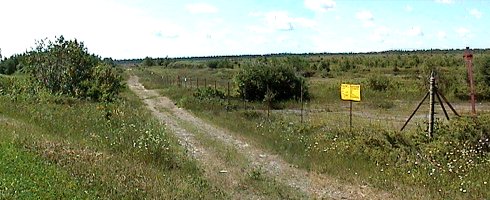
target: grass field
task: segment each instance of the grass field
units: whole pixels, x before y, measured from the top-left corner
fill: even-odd
[[[142,107],[141,102],[131,93],[125,90],[120,101],[112,103],[94,103],[62,97],[50,97],[36,98],[16,96],[0,96],[0,181],[0,199],[48,199],[59,198],[82,199],[146,199],[199,199],[216,199],[227,198],[227,194],[205,179],[194,161],[189,159],[174,137]]]
[[[178,106],[189,110],[202,119],[227,129],[256,146],[278,155],[295,167],[336,177],[341,181],[371,186],[410,199],[482,199],[490,197],[490,176],[486,171],[490,166],[489,143],[490,117],[485,101],[480,106],[478,118],[464,117],[445,120],[439,108],[434,139],[428,138],[425,126],[427,105],[423,106],[405,132],[399,132],[400,127],[426,92],[423,80],[412,75],[409,70],[393,75],[391,71],[377,70],[340,73],[328,78],[312,77],[307,80],[311,98],[303,106],[297,101],[278,102],[269,115],[264,102],[242,101],[232,80],[238,69],[169,69],[152,67],[127,69],[126,76],[130,73],[138,75],[147,89],[155,89],[174,100]],[[0,88],[0,199],[46,199],[59,198],[82,199],[228,199],[234,196],[223,189],[223,185],[208,179],[196,161],[189,158],[186,151],[168,129],[152,116],[135,94],[125,90],[117,101],[110,103],[98,103],[61,96],[43,94],[32,96],[25,84],[23,75],[0,76],[0,84],[12,86]],[[280,198],[283,194],[295,199],[303,197],[264,175],[261,169],[249,169],[247,178],[241,181],[249,188],[271,198]],[[204,144],[215,147],[215,153],[230,166],[245,162],[234,149],[202,136],[198,127],[180,121]],[[362,102],[354,103],[353,128],[349,128],[348,103],[339,100],[339,83],[358,83],[362,85]],[[372,80],[380,77],[389,78],[389,89],[377,91],[368,86]],[[461,100],[453,96],[447,96],[461,110]],[[461,113],[468,117],[467,109]]]
[[[359,103],[354,103],[354,127],[350,130],[348,124],[348,104],[339,100],[339,83],[359,83],[366,86],[374,72],[342,75],[332,78],[310,78],[308,82],[312,99],[306,105],[304,124],[300,122],[299,110],[301,106],[298,102],[290,102],[282,103],[282,110],[275,110],[269,117],[262,102],[242,102],[232,90],[230,99],[218,97],[200,98],[195,86],[172,85],[165,81],[165,76],[194,76],[204,77],[208,80],[231,80],[233,76],[232,70],[206,70],[184,71],[180,69],[164,69],[156,68],[133,69],[141,78],[146,87],[159,90],[162,94],[170,97],[180,106],[190,110],[198,116],[222,127],[229,129],[262,147],[278,154],[291,163],[305,169],[336,176],[340,179],[356,183],[360,182],[396,193],[407,198],[467,199],[484,198],[490,196],[489,176],[482,172],[490,166],[490,160],[486,148],[485,136],[490,129],[487,124],[490,117],[486,111],[481,111],[480,117],[475,121],[466,117],[455,119],[449,122],[443,118],[442,110],[438,109],[437,139],[428,139],[424,124],[426,117],[424,113],[428,106],[422,107],[422,114],[418,114],[406,131],[400,133],[399,129],[426,92],[421,80],[409,77],[410,72],[393,76],[387,74],[394,87],[380,93],[364,86],[363,101]],[[461,101],[449,95],[449,100],[457,104]],[[226,91],[226,87],[218,87],[218,90]],[[218,77],[214,74],[227,75]],[[462,115],[468,115],[465,110]]]

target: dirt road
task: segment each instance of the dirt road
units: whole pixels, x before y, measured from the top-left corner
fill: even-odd
[[[245,140],[228,131],[210,124],[196,117],[189,112],[179,108],[168,98],[159,95],[157,91],[145,89],[136,76],[131,76],[128,82],[130,89],[142,99],[154,116],[164,123],[171,132],[178,138],[181,145],[185,147],[190,156],[197,160],[208,179],[221,187],[235,199],[271,199],[267,194],[256,189],[244,186],[243,183],[254,169],[260,169],[270,182],[284,185],[305,195],[305,198],[314,199],[395,199],[392,195],[386,192],[381,192],[364,185],[349,185],[343,184],[338,180],[327,175],[307,171],[293,167],[278,156],[269,153],[250,144]],[[232,149],[236,154],[232,157],[243,157],[239,162],[231,162],[221,154],[224,153],[216,148],[220,145]],[[206,142],[201,138],[206,138],[218,143]]]

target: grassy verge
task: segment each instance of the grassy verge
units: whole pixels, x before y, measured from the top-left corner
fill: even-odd
[[[160,123],[156,121],[133,94],[125,91],[121,100],[108,104],[82,101],[60,97],[47,96],[33,100],[29,97],[21,98],[22,93],[16,94],[15,98],[11,95],[0,96],[0,115],[4,118],[11,119],[18,123],[0,120],[2,142],[0,147],[6,156],[1,156],[1,167],[9,170],[1,171],[2,184],[6,183],[9,185],[0,187],[0,196],[7,198],[35,198],[48,199],[52,198],[111,199],[202,199],[218,199],[227,198],[227,194],[205,179],[196,164],[185,155],[185,151]],[[11,129],[12,124],[17,124]],[[17,192],[27,191],[21,194]]]
[[[458,119],[451,122],[439,121],[435,140],[427,138],[424,126],[413,125],[410,131],[398,132],[398,125],[386,125],[390,120],[382,119],[374,123],[366,116],[356,117],[356,123],[360,124],[351,131],[345,127],[347,118],[327,112],[311,113],[306,123],[300,124],[298,117],[282,111],[269,117],[263,112],[255,110],[226,110],[223,105],[231,106],[220,98],[201,98],[189,89],[156,85],[162,93],[172,98],[181,106],[190,110],[199,116],[222,127],[230,129],[260,146],[278,154],[293,164],[305,169],[334,175],[343,180],[355,183],[363,183],[394,192],[400,196],[408,198],[467,199],[478,199],[490,196],[489,175],[482,172],[490,166],[488,140],[490,129],[487,124],[490,116],[484,114],[475,121],[465,118]],[[375,92],[367,95],[374,99],[364,102],[369,105],[365,108],[367,114],[393,117],[393,111],[399,115],[408,116],[411,110],[407,109],[395,109],[391,106],[386,106],[382,103],[376,106],[378,100],[384,98],[398,99],[395,106],[417,104],[415,96],[421,92],[407,88],[405,91],[392,91],[391,93]],[[338,98],[337,88],[331,89],[338,83],[332,81],[331,86],[322,81],[312,82],[313,96],[327,99],[312,103],[315,107],[324,108],[329,106],[328,99]],[[324,88],[332,88],[324,94],[317,94]],[[150,77],[144,84],[151,85],[152,81]],[[231,101],[231,105],[239,105],[243,103]],[[372,114],[368,112],[379,109],[379,113]],[[410,98],[403,99],[403,95],[410,95]]]
[[[80,181],[73,177],[65,170],[53,164],[47,162],[39,156],[15,144],[15,135],[22,132],[35,130],[31,126],[24,124],[20,124],[14,121],[5,118],[0,120],[0,199],[55,199],[59,198],[82,199],[93,199],[97,197],[94,192],[83,187]]]

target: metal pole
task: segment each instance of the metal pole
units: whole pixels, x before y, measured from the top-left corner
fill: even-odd
[[[350,101],[350,132],[352,132],[352,105],[353,103],[352,102],[354,101],[350,100],[349,103]]]
[[[475,89],[473,75],[473,67],[472,65],[473,55],[469,47],[466,47],[466,49],[464,53],[464,57],[466,62],[468,75],[470,87],[471,109],[473,110],[471,111],[473,116],[476,116],[476,108],[475,106],[476,102],[475,93]]]
[[[447,120],[450,120],[449,116],[445,108],[443,101],[442,101],[438,91],[436,89],[436,96],[439,102],[444,113]]]
[[[442,98],[448,105],[453,112],[456,116],[461,117],[456,111],[454,108],[449,102],[443,94],[438,93]]]
[[[227,102],[228,106],[228,110],[229,109],[230,103],[230,84],[228,80],[227,85],[227,100],[228,104]]]
[[[301,84],[301,89],[300,93],[301,92],[300,96],[301,108],[301,123],[303,123],[303,112],[304,108],[303,99],[303,84]]]
[[[429,96],[429,92],[427,92],[423,99],[420,102],[416,108],[410,116],[403,126],[400,131],[403,131],[406,126],[416,113],[420,107],[427,98]]]
[[[270,97],[267,97],[266,101],[267,99],[267,116],[269,119],[270,115],[270,103],[271,105],[270,101]],[[270,94],[269,85],[267,85],[267,92],[265,92]]]
[[[433,136],[435,115],[435,111],[434,107],[435,103],[435,90],[434,92],[435,84],[435,80],[434,73],[432,70],[430,80],[430,87],[429,94],[430,92],[429,98],[430,104],[430,108],[429,127],[429,138],[432,138]]]

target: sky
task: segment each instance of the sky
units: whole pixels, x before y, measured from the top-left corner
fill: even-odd
[[[57,36],[63,35],[67,39],[75,39],[83,41],[89,52],[104,57],[123,59],[150,57],[177,57],[285,53],[312,53],[367,52],[392,50],[445,49],[460,49],[468,46],[472,48],[490,48],[490,0],[290,0],[41,0],[0,0],[0,48],[4,57],[27,51],[34,47],[37,40],[47,38],[52,40]]]

